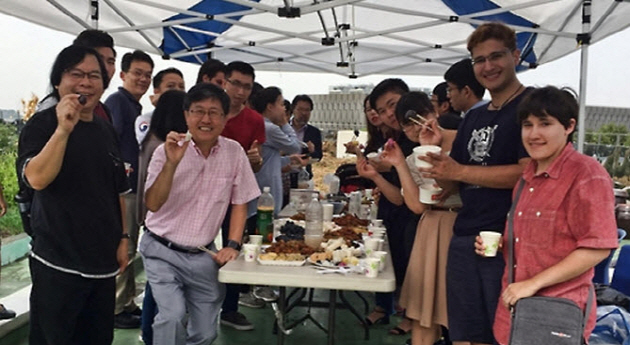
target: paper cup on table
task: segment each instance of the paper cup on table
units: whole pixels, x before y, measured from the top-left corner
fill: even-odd
[[[383,271],[383,270],[385,266],[385,262],[387,254],[387,252],[385,251],[376,251],[372,253],[372,257],[380,259],[379,260],[379,271]]]
[[[427,204],[436,204],[440,202],[439,197],[443,190],[439,186],[430,183],[426,183],[421,185],[419,190],[420,192],[420,202]]]
[[[326,221],[332,221],[333,214],[334,209],[334,205],[330,203],[324,203],[322,204],[323,214],[323,220]]]
[[[495,257],[497,253],[498,248],[500,239],[502,235],[501,233],[492,231],[481,231],[480,236],[485,247],[484,253],[486,257]]]
[[[377,251],[381,251],[383,250],[383,246],[385,241],[385,239],[380,238],[382,239],[377,239]]]
[[[262,245],[263,236],[261,235],[249,235],[249,243],[257,245]]]
[[[378,251],[379,240],[382,241],[382,239],[372,238],[367,238],[364,242],[365,249],[366,253],[366,255],[371,256],[372,252]]]
[[[383,227],[383,220],[381,219],[372,219],[371,221],[371,225],[375,227]]]
[[[421,168],[430,168],[434,166],[429,163],[418,158],[420,156],[426,156],[429,152],[437,154],[441,153],[441,147],[433,145],[424,145],[413,148],[413,151],[415,162],[416,167]]]
[[[256,257],[257,257],[259,245],[249,243],[243,245],[243,251],[244,257],[246,262],[251,262],[255,261]]]
[[[369,278],[376,278],[378,275],[380,263],[380,259],[378,258],[370,257],[366,259],[365,260],[365,275]]]
[[[381,241],[384,237],[385,233],[384,231],[375,231],[369,236],[373,239],[381,239]]]

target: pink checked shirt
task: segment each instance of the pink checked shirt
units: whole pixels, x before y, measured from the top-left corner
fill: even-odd
[[[244,151],[238,142],[220,136],[217,143],[212,149],[210,154],[206,159],[192,140],[175,172],[173,183],[167,200],[157,212],[148,211],[145,223],[150,231],[179,245],[194,247],[210,243],[217,235],[229,204],[245,204],[261,194],[253,172]],[[163,144],[155,150],[148,169],[145,191],[154,183],[166,160]]]
[[[523,177],[526,182],[515,211],[514,223],[515,253],[515,282],[523,281],[556,264],[577,248],[589,248],[612,249],[618,246],[614,208],[614,198],[611,179],[608,174],[597,161],[574,150],[571,144],[567,144],[560,156],[559,155],[546,172],[534,176],[536,162],[532,161],[524,170]],[[584,309],[593,275],[593,268],[568,281],[540,290],[536,295],[542,296],[561,297],[573,300]],[[500,300],[496,313],[494,325],[494,335],[499,344],[508,344],[510,329],[510,313]],[[584,335],[587,340],[595,325],[596,313],[596,304],[594,298],[589,319]],[[503,290],[507,285],[507,266],[503,276]],[[508,248],[506,235],[502,248]],[[508,258],[506,250],[504,256],[507,264]]]

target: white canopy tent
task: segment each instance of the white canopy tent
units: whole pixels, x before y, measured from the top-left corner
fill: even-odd
[[[580,90],[581,108],[579,123],[584,123],[587,45],[630,26],[630,2],[626,0],[493,0],[303,0],[32,0],[0,0],[0,11],[53,29],[74,34],[88,28],[96,28],[109,32],[119,46],[140,49],[169,58],[201,63],[210,56],[225,61],[242,60],[251,63],[258,70],[334,73],[354,78],[376,74],[419,75],[440,75],[453,63],[469,55],[466,49],[466,39],[476,26],[486,21],[503,21],[517,30],[519,48],[523,56],[519,69],[524,70],[556,59],[580,48],[582,52]],[[578,137],[578,148],[583,148],[584,134],[580,131]]]

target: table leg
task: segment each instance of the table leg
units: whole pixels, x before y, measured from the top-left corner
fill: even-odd
[[[284,343],[284,339],[285,335],[283,331],[284,329],[284,319],[286,303],[285,296],[286,298],[286,287],[280,287],[279,290],[278,306],[281,314],[283,316],[281,319],[277,319],[276,322],[280,322],[281,323],[279,331],[277,333],[277,344],[279,345],[283,345]]]
[[[328,345],[334,345],[335,318],[336,302],[336,290],[331,289],[330,292],[329,304],[328,327]]]

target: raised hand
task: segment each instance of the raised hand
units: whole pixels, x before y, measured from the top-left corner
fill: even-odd
[[[405,163],[405,158],[400,147],[394,140],[384,146],[384,149],[380,155],[380,160],[392,166],[398,166]]]
[[[364,157],[359,157],[357,160],[356,166],[358,174],[363,177],[374,180],[372,179],[376,178],[379,174],[379,172],[370,164],[368,162]]]
[[[423,145],[432,145],[441,146],[443,138],[442,133],[436,119],[430,119],[423,125],[421,130],[419,134],[419,142]]]
[[[166,157],[168,162],[177,165],[181,161],[190,142],[186,140],[186,134],[172,131],[168,133],[164,146]]]
[[[78,101],[81,95],[75,94],[67,94],[61,98],[59,102],[56,106],[56,110],[58,123],[57,128],[59,130],[65,134],[69,134],[73,131],[74,127],[78,122],[80,117],[80,112],[83,108],[83,105]]]
[[[262,163],[262,157],[260,153],[260,145],[257,140],[254,140],[249,150],[247,150],[247,156],[249,161],[251,165],[257,165]]]

